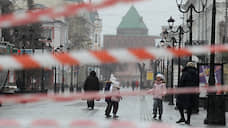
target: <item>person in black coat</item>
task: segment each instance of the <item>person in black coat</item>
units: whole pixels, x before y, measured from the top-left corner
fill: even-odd
[[[193,107],[197,104],[197,94],[179,94],[181,95],[177,95],[177,102],[176,104],[179,110],[181,118],[175,123],[178,123],[185,122],[186,124],[190,124],[190,120],[192,112]],[[182,71],[182,75],[180,79],[180,81],[179,88],[192,87],[198,87],[199,83],[198,71],[197,70],[195,67],[195,64],[192,62],[188,62],[186,66]],[[188,110],[187,111],[187,120],[185,120],[184,113],[184,109]]]
[[[91,71],[89,76],[87,78],[84,84],[84,91],[87,92],[92,92],[99,91],[99,86],[100,88],[99,83],[99,81],[96,75],[96,72],[95,71]],[[94,108],[94,99],[89,99],[88,101],[87,99],[87,104],[89,109],[93,110]]]

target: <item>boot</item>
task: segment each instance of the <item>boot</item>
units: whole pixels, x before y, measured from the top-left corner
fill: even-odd
[[[113,118],[118,118],[119,116],[115,114],[113,114]]]
[[[188,121],[185,121],[185,124],[190,125],[190,120],[186,120]]]
[[[186,122],[185,121],[185,120],[186,119],[183,118],[179,119],[176,123]]]
[[[161,114],[160,116],[159,114],[159,120],[163,119],[162,118]]]
[[[154,114],[153,119],[157,118],[156,117],[156,114]]]

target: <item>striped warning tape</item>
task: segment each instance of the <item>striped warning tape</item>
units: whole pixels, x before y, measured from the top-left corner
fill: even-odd
[[[67,66],[75,65],[96,64],[117,63],[134,62],[138,62],[143,60],[156,59],[162,57],[181,57],[193,55],[206,55],[211,52],[217,52],[219,53],[224,52],[228,52],[228,45],[216,45],[211,47],[209,46],[195,46],[187,48],[178,49],[174,48],[136,48],[122,49],[104,50],[100,50],[94,51],[90,50],[78,51],[73,51],[69,53],[59,53],[53,54],[49,53],[45,54],[27,55],[13,56],[0,56],[0,68],[1,70],[16,69],[28,69],[45,67],[49,67],[59,65],[69,65]]]
[[[108,7],[113,6],[119,3],[129,3],[139,1],[144,1],[142,0],[102,0],[101,2],[96,4],[86,3],[74,4],[76,3],[70,4],[68,4],[62,7],[52,8],[42,9],[38,9],[26,12],[20,13],[7,14],[0,17],[0,27],[9,27],[23,25],[31,23],[46,21],[46,20],[51,19],[62,17],[64,16],[65,17],[75,15],[81,10],[85,10],[92,11],[95,9],[99,9]]]
[[[92,99],[96,99],[97,100],[102,99],[106,97],[115,96],[133,96],[152,95],[161,95],[180,94],[194,94],[202,92],[228,92],[228,86],[226,85],[222,86],[217,86],[205,87],[193,88],[195,87],[189,88],[170,88],[158,90],[150,89],[151,90],[131,91],[123,91],[119,93],[113,92],[100,93],[96,92],[80,93],[78,93],[74,94],[74,93],[66,95],[60,94],[54,95],[56,94],[39,94],[21,95],[1,95],[0,98],[0,103],[10,103],[21,104],[37,102],[47,100],[49,100],[57,102],[64,102],[80,100]]]
[[[87,120],[89,119],[83,120],[63,121],[62,120],[42,119],[28,121],[12,120],[8,120],[0,119],[0,128],[20,128],[24,127],[41,128],[194,128],[190,126],[177,125],[164,123],[158,122],[144,122],[120,120],[114,120],[110,121],[104,120]]]

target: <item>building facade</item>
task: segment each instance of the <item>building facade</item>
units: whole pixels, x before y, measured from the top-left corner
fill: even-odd
[[[211,36],[212,16],[212,0],[208,0],[207,3],[205,10],[201,13],[194,13],[193,11],[193,27],[192,25],[193,31],[193,45],[201,45],[210,44],[211,42]],[[224,30],[226,23],[225,25],[226,18],[225,20],[226,14],[226,0],[216,0],[216,26],[215,43],[218,44],[224,44],[225,32],[228,32]],[[198,0],[188,0],[185,5],[185,7],[187,7],[191,4],[193,4],[196,8],[198,10],[202,10],[202,3]],[[187,26],[186,20],[188,19],[190,14],[188,13],[187,12],[184,16],[183,20],[184,26]],[[184,42],[188,42],[189,40],[189,34],[185,34],[184,38]],[[216,62],[220,62],[223,60],[222,59],[221,55],[217,55],[216,60]],[[203,60],[207,62],[209,60]]]
[[[150,47],[154,47],[156,43],[155,42],[156,39],[161,38],[157,36],[152,36],[148,35],[148,29],[145,24],[142,17],[140,16],[138,12],[134,6],[131,6],[131,7],[126,14],[122,19],[117,29],[117,34],[115,35],[104,35],[103,41],[104,45],[104,49],[110,49],[127,48]],[[106,72],[104,72],[105,79],[107,79],[111,72],[115,72],[115,74],[119,80],[125,83],[130,83],[133,81],[139,81],[140,79],[140,73],[138,65],[140,63],[128,63],[126,64],[118,64],[106,65],[105,64],[104,69],[108,69],[110,70],[109,74]],[[142,63],[146,64],[145,68],[149,70],[150,68],[150,64],[152,64],[148,61]]]

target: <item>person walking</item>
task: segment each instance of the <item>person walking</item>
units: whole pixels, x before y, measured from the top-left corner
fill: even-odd
[[[119,102],[121,98],[122,99],[123,98],[119,95],[115,95],[117,96],[112,96],[111,99],[113,110],[113,118],[118,118],[119,116],[117,114],[119,106]],[[120,86],[118,81],[113,81],[112,83],[111,90],[114,94],[115,93],[119,94],[120,92]]]
[[[112,116],[110,114],[112,107],[111,97],[109,96],[107,97],[105,97],[105,101],[107,104],[105,111],[105,114],[107,118],[110,118]],[[107,81],[105,87],[105,92],[111,91],[110,90],[112,82],[111,81]]]
[[[135,89],[136,85],[136,81],[133,80],[131,84],[132,90],[133,92]]]
[[[176,123],[179,123],[184,122],[189,125],[190,125],[190,120],[192,112],[193,107],[197,104],[197,99],[196,101],[197,94],[179,94],[181,95],[177,95],[177,99],[176,104],[179,111],[181,117],[180,118]],[[191,87],[198,87],[199,81],[198,72],[196,68],[194,63],[192,62],[188,62],[185,68],[183,69],[181,78],[180,79],[180,83],[178,87],[180,88]],[[185,108],[187,111],[187,120],[185,120],[184,111]]]
[[[162,118],[163,108],[163,100],[162,102],[163,95],[162,92],[161,94],[162,90],[166,89],[165,80],[164,76],[161,74],[157,74],[156,77],[156,79],[154,83],[154,87],[153,88],[155,92],[153,100],[154,100],[153,109],[153,114],[154,114],[153,118],[155,119],[157,116],[157,109],[159,112],[159,120],[163,119]]]
[[[84,91],[87,92],[92,92],[99,91],[99,86],[100,88],[99,83],[99,81],[96,75],[96,72],[95,71],[91,71],[89,76],[87,78],[84,84]],[[88,109],[93,110],[94,108],[94,99],[88,99],[87,102]]]

